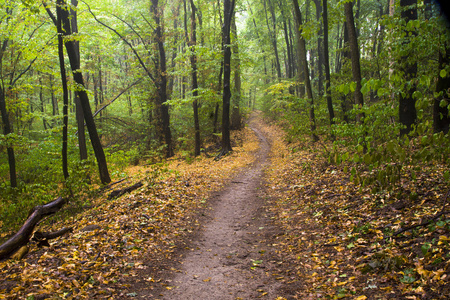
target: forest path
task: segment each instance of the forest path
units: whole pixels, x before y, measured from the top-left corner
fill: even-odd
[[[278,284],[268,270],[270,262],[271,246],[267,244],[266,238],[273,236],[275,229],[270,225],[270,221],[263,207],[264,201],[261,191],[264,168],[269,163],[268,156],[270,149],[270,145],[263,132],[260,118],[250,118],[249,126],[259,138],[260,146],[253,164],[245,168],[217,195],[213,197],[200,231],[181,254],[179,263],[174,264],[172,270],[167,276],[166,282],[168,286],[158,295],[163,299],[252,299],[259,298],[274,299],[275,294]]]

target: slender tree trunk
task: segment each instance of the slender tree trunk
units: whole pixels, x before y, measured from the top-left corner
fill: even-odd
[[[232,25],[231,23],[232,28],[231,29],[233,36],[235,40],[232,47],[234,58],[234,88],[232,97],[233,101],[232,100],[231,123],[231,130],[241,130],[241,121],[242,123],[241,116],[240,108],[241,94],[241,82],[240,63],[239,50],[237,32],[237,28],[236,23],[235,16],[233,16]]]
[[[217,133],[218,131],[218,118],[219,114],[220,104],[221,103],[217,102],[215,108],[213,124],[213,133]],[[223,61],[222,61],[219,73],[218,80],[218,84],[217,93],[220,94],[221,94],[222,87],[223,69]]]
[[[40,105],[40,109],[42,114],[42,118],[44,130],[48,129],[47,128],[45,116],[45,103],[43,93],[42,78],[43,77],[39,76],[39,93]]]
[[[195,136],[195,140],[194,155],[196,156],[200,155],[201,141],[199,120],[198,107],[198,100],[197,102],[198,94],[197,66],[197,58],[195,50],[196,45],[197,41],[196,36],[196,16],[195,18],[196,11],[196,7],[193,0],[190,0],[191,8],[191,40],[189,44],[191,52],[190,60],[191,64],[192,87],[194,100],[193,102],[194,124]]]
[[[316,126],[314,106],[314,102],[311,83],[309,75],[309,71],[306,54],[306,43],[304,39],[301,35],[301,29],[299,29],[299,44],[300,48],[299,51],[300,55],[300,59],[304,68],[305,82],[307,96],[310,102],[309,113],[311,133],[312,138],[313,142],[317,142],[318,138],[315,132],[316,130]],[[302,24],[302,18],[300,9],[298,4],[298,0],[293,0],[294,10],[296,19],[299,26],[299,28]]]
[[[6,105],[6,95],[8,88],[0,81],[1,86],[0,87],[0,110],[2,118],[3,124],[3,130],[5,137],[13,132]],[[17,187],[17,181],[16,164],[14,150],[12,146],[8,144],[7,149],[8,161],[9,167],[10,183],[13,188]],[[9,40],[5,39],[2,43],[1,47],[0,58],[0,66],[4,65],[3,64],[3,56],[9,44]],[[9,15],[12,13],[12,9],[7,9],[6,13]]]
[[[290,66],[291,74],[291,78],[295,77],[296,73],[296,61],[294,53],[294,39],[291,22],[291,19],[289,19],[288,23],[289,33],[290,47],[291,59]]]
[[[450,64],[450,47],[446,43],[444,53],[439,52],[439,70],[438,77],[436,85],[436,91],[438,94],[441,93],[443,94],[434,100],[433,119],[433,124],[434,132],[442,132],[445,134],[449,133],[450,119],[448,108],[448,102],[450,98],[449,92],[450,86],[450,77],[448,74],[444,77],[439,76],[440,70],[444,69],[445,66]],[[441,105],[441,101],[443,101],[443,105]]]
[[[338,65],[339,69],[336,71],[339,72],[344,64],[352,63],[351,62],[351,57],[349,47],[349,38],[347,26],[347,22],[345,21],[344,20],[343,29],[343,43],[342,54],[340,60],[340,64]],[[350,106],[349,96],[344,94],[341,97],[341,109],[343,113],[343,118],[344,122],[349,123],[350,121],[348,115],[349,108],[351,105]]]
[[[180,4],[173,8],[173,12],[174,18],[173,20],[174,32],[177,32],[178,28],[178,20],[180,12],[180,5],[182,4]],[[172,49],[171,66],[172,70],[174,70],[176,66],[177,48],[176,43],[174,43],[174,45]],[[175,75],[169,77],[167,91],[168,89],[168,98],[172,98],[171,97],[173,93],[174,85],[174,79]]]
[[[293,77],[292,66],[292,61],[291,48],[289,39],[289,35],[288,30],[287,23],[284,19],[283,23],[283,27],[285,40],[287,52],[286,72],[286,76],[287,78],[291,78]]]
[[[417,76],[417,62],[411,62],[414,58],[413,49],[408,50],[408,55],[401,57],[400,62],[406,83],[404,84],[405,93],[399,93],[399,122],[405,126],[400,131],[400,135],[405,135],[412,131],[413,127],[417,120],[417,114],[415,106],[416,101],[413,97],[413,94],[416,90],[416,85],[412,82]],[[401,16],[406,22],[417,19],[417,0],[400,0],[401,12]],[[408,41],[403,46],[409,48]],[[406,36],[407,36],[411,33],[408,32]],[[413,35],[417,35],[414,31]]]
[[[326,90],[325,88],[327,102],[328,112],[329,112],[330,124],[333,125],[334,123],[334,112],[332,100],[331,95],[331,88],[330,65],[329,60],[328,37],[328,17],[327,0],[323,0],[323,13],[322,17],[323,19],[324,41],[324,63],[325,67],[326,85]]]
[[[354,101],[356,105],[360,108],[364,105],[363,96],[361,92],[361,76],[360,59],[360,55],[353,15],[352,2],[346,2],[344,5],[345,10],[346,22],[348,32],[350,51],[351,55],[352,73],[353,80],[356,84],[356,88],[354,94]],[[363,113],[358,113],[357,117],[357,121],[361,123],[363,122]]]
[[[274,8],[270,0],[267,0],[272,20],[272,29],[270,28],[269,21],[267,15],[266,4],[266,0],[264,0],[264,7],[266,15],[266,21],[273,47],[275,56],[275,66],[277,74],[277,78],[280,79],[282,78],[281,71],[280,61],[279,56],[277,44],[276,31],[276,20]]]
[[[224,57],[223,64],[224,71],[223,92],[223,97],[222,120],[222,150],[219,156],[223,155],[231,151],[232,151],[230,133],[230,105],[231,91],[230,87],[231,67],[231,42],[230,35],[232,16],[233,16],[235,0],[224,0],[224,9],[223,36]]]
[[[305,89],[305,81],[306,83],[305,74],[305,69],[304,62],[302,58],[303,57],[303,53],[301,51],[302,47],[302,41],[301,43],[302,37],[300,32],[298,29],[300,26],[294,12],[295,28],[296,26],[297,30],[295,30],[296,36],[296,41],[297,45],[296,49],[298,61],[297,68],[298,69],[297,74],[297,80],[299,84],[297,86],[298,97],[302,98],[304,97],[306,92]]]
[[[52,116],[56,116],[59,115],[59,109],[57,99],[55,96],[54,89],[53,75],[49,75],[51,93],[52,111]],[[53,123],[55,123],[54,121]]]
[[[317,43],[318,59],[317,63],[318,83],[318,90],[319,96],[323,96],[323,55],[324,50],[323,47],[323,38],[322,40],[323,32],[323,28],[321,20],[322,20],[321,16],[322,12],[321,1],[319,0],[314,0],[316,9],[316,20],[318,21],[319,25],[319,29]],[[328,49],[325,50],[328,51]]]
[[[62,12],[63,8],[57,4],[57,21],[58,43],[58,55],[60,68],[61,80],[63,91],[63,128],[62,161],[62,165],[64,178],[66,179],[69,177],[68,168],[67,144],[68,142],[68,97],[69,99],[68,93],[67,78],[65,66],[64,55],[63,29],[62,24]]]
[[[3,132],[5,136],[6,136],[12,133],[12,129],[9,118],[6,106],[6,101],[5,90],[2,86],[0,89],[0,108],[2,117],[3,125]],[[11,187],[17,187],[17,180],[16,167],[14,150],[12,146],[8,146],[7,149],[9,168],[10,181]]]
[[[111,182],[107,166],[106,159],[97,130],[92,114],[88,96],[86,91],[84,88],[84,82],[82,73],[80,71],[80,58],[77,52],[75,44],[72,40],[67,40],[65,44],[73,75],[74,80],[78,85],[80,89],[78,92],[86,123],[93,148],[97,161],[101,182],[105,184]],[[64,35],[70,35],[71,33],[69,13],[66,9],[61,9],[62,20],[64,32]],[[66,2],[63,0],[57,0],[57,7],[66,8]]]
[[[85,135],[84,116],[83,111],[77,89],[75,93],[74,99],[77,125],[78,135],[78,144],[79,150],[80,160],[84,160],[88,158],[86,139]],[[77,11],[71,8],[70,13],[71,17],[70,22],[71,20],[71,27],[72,33],[78,34]],[[79,58],[80,56],[79,41],[74,41],[76,51]],[[72,7],[77,8],[78,4],[78,0],[71,0]]]
[[[158,0],[151,0],[152,4],[151,9],[153,17],[156,24],[155,32],[159,55],[159,62],[157,78],[158,96],[158,103],[161,115],[162,121],[162,128],[165,141],[166,145],[166,157],[170,157],[174,155],[172,140],[172,136],[170,126],[170,122],[169,107],[166,102],[167,102],[167,80],[166,57],[164,46],[164,38],[162,28],[162,23],[161,19],[162,15],[162,11],[161,7],[158,7]]]

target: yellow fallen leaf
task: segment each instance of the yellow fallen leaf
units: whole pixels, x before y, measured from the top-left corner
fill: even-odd
[[[334,249],[339,252],[343,251],[345,249],[343,247],[339,246],[335,246]]]
[[[359,297],[355,298],[355,300],[364,300],[368,298],[364,295],[361,296],[357,296]]]
[[[208,278],[203,280],[203,282],[209,282],[211,279],[211,277]]]
[[[72,282],[73,285],[78,288],[80,287],[80,284],[76,281],[78,280],[73,279]]]

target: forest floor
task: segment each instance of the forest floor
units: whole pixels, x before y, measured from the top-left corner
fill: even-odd
[[[415,180],[404,178],[389,191],[374,193],[351,182],[343,166],[329,165],[322,145],[287,144],[279,127],[265,123],[260,114],[254,114],[246,128],[233,136],[233,152],[219,161],[207,156],[190,161],[173,160],[163,164],[130,168],[130,179],[107,189],[100,190],[86,203],[84,211],[64,221],[49,220],[39,226],[41,231],[52,231],[67,226],[73,226],[73,233],[50,241],[49,247],[41,247],[32,243],[28,254],[21,260],[0,261],[0,299],[291,299],[450,299],[450,220],[445,218],[448,186],[440,179],[439,166],[424,167]],[[142,188],[116,198],[110,197],[111,191],[139,182],[144,183]]]

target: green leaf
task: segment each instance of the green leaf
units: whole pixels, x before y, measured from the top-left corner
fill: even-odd
[[[361,91],[362,94],[365,95],[369,92],[370,88],[369,90],[369,84],[366,84],[362,86]]]
[[[444,172],[443,177],[445,181],[449,181],[450,177],[450,172],[449,171],[445,171],[447,172]]]
[[[343,92],[346,96],[350,91],[350,89],[348,85],[343,85],[342,93]]]
[[[441,78],[445,78],[447,75],[447,71],[444,69],[443,68],[440,72],[440,76]]]

